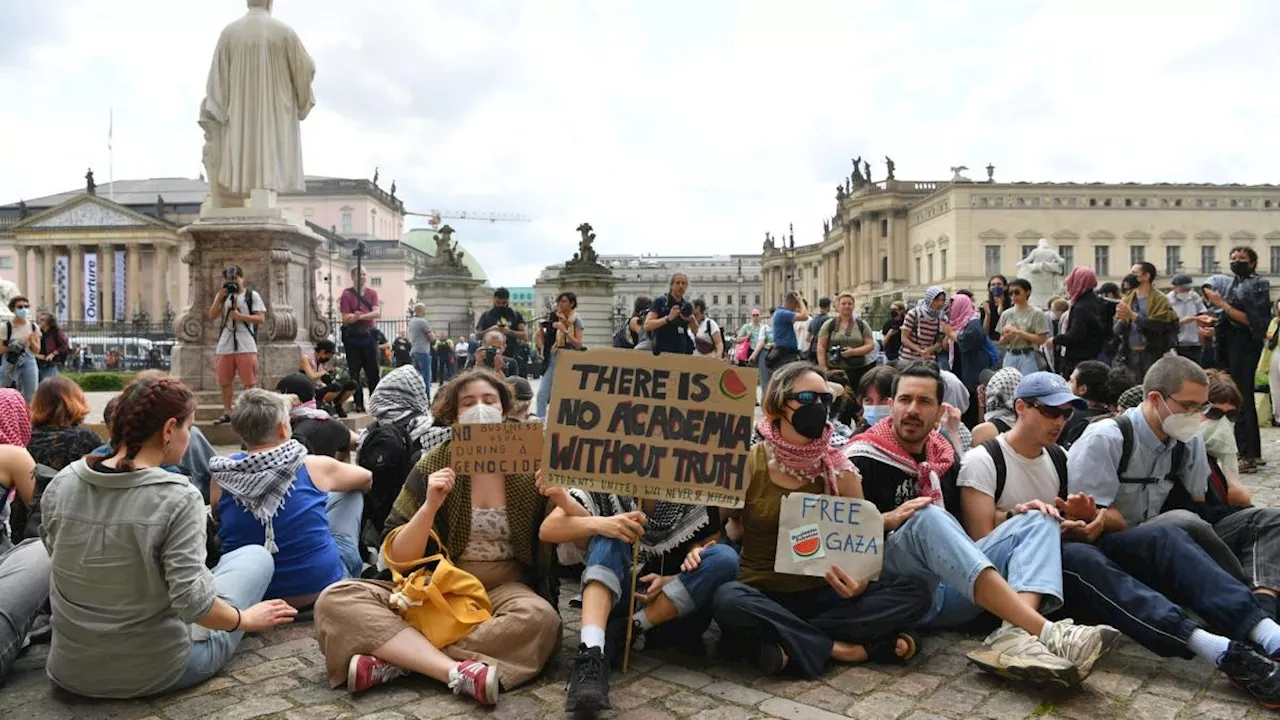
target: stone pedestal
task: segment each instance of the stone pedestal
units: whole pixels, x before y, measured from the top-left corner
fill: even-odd
[[[577,295],[577,313],[584,324],[584,344],[589,349],[611,347],[614,330],[614,288],[618,281],[606,268],[597,266],[591,269],[562,271],[559,276],[557,293],[572,292]]]
[[[429,270],[413,279],[418,301],[426,306],[426,318],[437,336],[447,336],[455,338],[474,332],[476,321],[474,310],[476,292],[484,282],[468,275]]]
[[[172,373],[199,394],[218,389],[214,373],[215,351],[221,328],[221,318],[208,320],[208,311],[223,281],[223,269],[233,264],[243,268],[247,288],[257,291],[265,304],[266,322],[256,329],[262,387],[273,388],[280,377],[297,371],[301,354],[329,334],[324,310],[320,307],[315,278],[319,265],[317,250],[324,241],[305,227],[294,223],[277,209],[232,208],[210,211],[197,222],[181,229],[178,234],[191,237],[191,249],[181,260],[188,266],[189,304],[179,315],[176,325],[177,342],[172,352]]]

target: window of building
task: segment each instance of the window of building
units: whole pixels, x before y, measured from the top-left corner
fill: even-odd
[[[995,245],[989,245],[984,247],[984,270],[987,277],[1002,273],[1002,250],[1001,246]]]
[[[1270,266],[1270,274],[1275,275],[1280,275],[1280,246],[1272,246],[1269,248]]]
[[[370,280],[370,285],[373,287],[381,287],[382,283],[382,278],[378,277],[372,277]]]
[[[818,279],[819,273],[819,267],[815,266],[812,273],[813,279]]]
[[[915,267],[916,283],[918,284],[922,282],[922,259],[919,257],[915,257]]]
[[[940,278],[944,280],[948,277],[947,270],[947,250],[942,248],[939,252],[940,266],[939,273]]]
[[[754,303],[757,307],[761,305],[761,295],[759,294],[755,294],[754,299]]]
[[[928,279],[930,283],[934,282],[934,256],[932,252],[927,255]]]
[[[1025,258],[1033,251],[1037,249],[1038,245],[1025,245],[1025,244],[1021,246],[1020,258]]]
[[[742,305],[746,305],[747,303],[747,295],[743,294],[740,297],[740,304]]]
[[[1216,260],[1216,247],[1212,246],[1206,246],[1201,248],[1201,272],[1204,274],[1211,274],[1216,272],[1217,261]]]
[[[1059,255],[1060,254],[1064,261],[1064,271],[1068,272],[1075,267],[1074,258],[1074,246],[1070,245],[1063,245],[1058,248]]]
[[[712,297],[712,305],[714,306],[718,306],[719,304],[719,295],[717,294],[713,294]]]
[[[1130,265],[1138,264],[1145,261],[1145,246],[1138,245],[1136,246],[1130,246]]]
[[[887,256],[881,259],[881,281],[886,283],[889,279],[888,260]]]
[[[1094,266],[1096,274],[1100,277],[1107,277],[1111,275],[1109,268],[1109,246],[1094,246]]]
[[[889,233],[889,221],[887,218],[881,220],[881,233],[882,237],[888,237]]]
[[[347,235],[351,234],[353,231],[353,212],[347,208],[342,211],[341,220],[342,234]]]
[[[10,269],[14,268],[15,264],[13,256],[0,256],[0,269]]]
[[[1181,247],[1176,245],[1166,246],[1165,272],[1171,275],[1180,271],[1182,266],[1181,253]]]

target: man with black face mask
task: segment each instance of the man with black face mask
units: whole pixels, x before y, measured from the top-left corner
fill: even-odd
[[[905,305],[900,301],[896,301],[891,305],[889,315],[882,329],[882,349],[889,363],[898,362],[901,348],[901,332],[904,322],[906,311]]]
[[[1240,408],[1235,433],[1240,455],[1240,471],[1252,472],[1261,459],[1261,445],[1256,407],[1252,400],[1255,370],[1261,355],[1271,310],[1269,281],[1256,274],[1258,260],[1256,251],[1252,247],[1241,246],[1233,249],[1230,255],[1230,267],[1234,276],[1231,286],[1225,296],[1212,289],[1205,290],[1205,302],[1223,312],[1223,319],[1218,324],[1217,338],[1220,355],[1225,355],[1227,370],[1236,384],[1245,394],[1245,399]]]

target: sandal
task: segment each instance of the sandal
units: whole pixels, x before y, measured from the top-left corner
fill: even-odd
[[[864,645],[869,661],[881,664],[904,664],[918,653],[921,643],[920,636],[912,629],[902,629],[893,635]],[[899,656],[896,651],[896,646],[899,639],[907,643],[907,652],[903,655]]]

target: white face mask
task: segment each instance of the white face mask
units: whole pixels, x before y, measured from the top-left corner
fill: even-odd
[[[1197,412],[1173,414],[1166,401],[1162,396],[1161,400],[1169,414],[1162,421],[1162,428],[1165,433],[1176,440],[1187,442],[1196,435],[1201,423],[1200,414]]]
[[[503,422],[503,415],[501,409],[485,404],[481,403],[465,409],[459,415],[459,422],[463,424],[491,424]]]
[[[891,406],[887,405],[863,405],[863,419],[869,426],[874,425],[878,422],[891,414]]]

